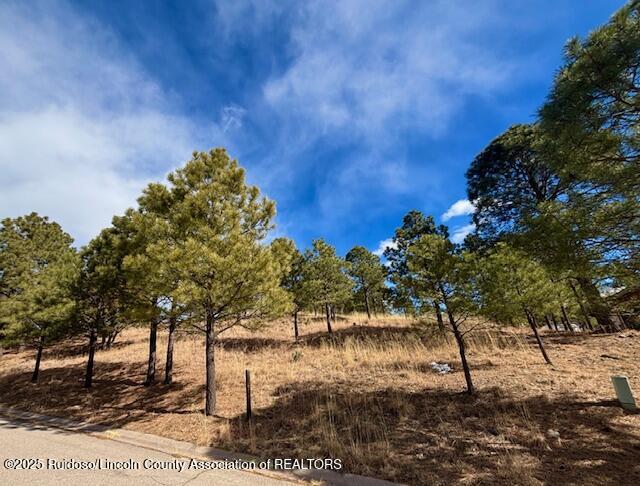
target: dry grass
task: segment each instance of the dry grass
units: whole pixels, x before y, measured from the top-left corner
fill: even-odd
[[[174,386],[143,387],[146,362],[146,330],[136,328],[124,333],[114,349],[97,352],[94,387],[90,392],[81,388],[84,361],[81,344],[50,349],[45,355],[39,385],[28,383],[34,356],[25,352],[5,354],[0,360],[0,402],[24,409],[106,423],[183,440],[274,457],[337,457],[343,459],[348,471],[416,484],[560,484],[640,484],[640,415],[623,412],[613,401],[610,374],[626,374],[637,388],[640,384],[638,331],[608,336],[571,336],[557,333],[544,335],[554,366],[546,366],[527,333],[516,330],[484,330],[469,336],[469,355],[478,396],[471,398],[461,393],[465,387],[454,340],[433,331],[433,326],[419,326],[401,317],[387,317],[366,322],[365,316],[349,316],[338,321],[334,339],[327,338],[323,321],[307,315],[301,327],[303,339],[293,344],[289,322],[276,322],[267,330],[253,334],[237,329],[223,336],[216,352],[218,387],[218,417],[203,417],[204,346],[202,336],[183,333],[176,344]],[[244,419],[244,369],[251,369],[256,419],[250,427]],[[431,371],[431,361],[448,362],[455,372],[441,376]],[[159,373],[163,371],[164,355],[160,353]],[[159,350],[165,348],[164,334],[159,341]],[[559,439],[547,431],[559,431]]]

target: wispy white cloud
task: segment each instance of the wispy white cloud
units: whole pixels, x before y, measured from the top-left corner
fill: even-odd
[[[454,217],[469,215],[474,213],[475,207],[473,203],[466,199],[462,199],[457,201],[447,209],[447,210],[441,217],[443,221],[447,221]]]
[[[246,113],[246,109],[239,106],[234,105],[225,106],[222,110],[220,124],[222,132],[226,133],[231,130],[236,130],[242,127],[243,119]]]
[[[443,1],[423,2],[368,0],[341,2],[275,2],[254,1],[224,3],[220,11],[224,31],[241,33],[272,22],[286,13],[289,42],[287,49],[292,61],[282,69],[276,69],[263,86],[263,107],[270,124],[279,128],[274,133],[275,153],[262,169],[274,195],[287,198],[292,186],[308,185],[307,180],[312,178],[317,199],[304,220],[313,221],[314,229],[328,230],[341,224],[353,224],[353,213],[365,208],[367,213],[389,211],[392,204],[406,197],[442,199],[449,189],[442,185],[443,176],[437,160],[421,162],[419,168],[404,150],[404,137],[408,132],[426,139],[443,137],[469,100],[491,97],[505,89],[518,71],[519,60],[503,55],[489,43],[488,36],[503,20],[493,1],[474,3],[472,7],[460,3]],[[318,159],[307,155],[318,147],[337,147],[338,157],[321,161],[325,171],[317,173]],[[358,147],[357,151],[340,154],[341,147]]]
[[[198,123],[182,112],[179,92],[165,90],[137,61],[134,47],[121,45],[117,34],[90,16],[81,16],[64,1],[23,3],[11,0],[0,3],[0,200],[3,215],[15,215],[33,210],[50,215],[84,243],[116,214],[135,202],[135,197],[148,180],[162,178],[167,171],[188,158],[192,150],[236,141],[248,156],[240,161],[249,167],[248,178],[284,204],[280,223],[328,235],[347,226],[367,228],[377,217],[444,199],[448,188],[439,158],[417,162],[406,146],[406,136],[436,138],[446,134],[469,100],[495,96],[511,82],[520,62],[496,49],[491,39],[504,11],[492,0],[477,2],[356,0],[345,2],[268,2],[253,0],[215,2],[220,24],[207,26],[224,34],[215,49],[228,54],[239,38],[271,43],[273,37],[258,38],[275,30],[289,43],[275,54],[268,79],[256,78],[247,96],[233,97],[222,110],[213,112],[211,123]]]
[[[265,85],[264,96],[275,108],[315,125],[319,134],[332,130],[345,131],[348,137],[363,136],[381,144],[398,130],[408,126],[422,128],[427,134],[438,135],[447,129],[452,116],[462,107],[468,96],[481,96],[494,92],[505,84],[512,74],[514,66],[477,42],[477,34],[490,28],[501,20],[489,4],[476,5],[471,9],[458,3],[440,1],[425,3],[362,0],[345,2],[307,2],[297,18],[292,34],[292,49],[297,55],[294,62],[283,74],[275,76]]]
[[[455,228],[450,238],[453,243],[459,244],[463,242],[467,235],[471,234],[475,229],[475,224],[469,224],[464,226]]]
[[[373,255],[374,254],[378,256],[382,256],[384,252],[387,248],[393,248],[393,249],[397,248],[397,244],[394,242],[392,238],[382,240],[379,244],[376,250],[373,251]]]
[[[153,81],[103,25],[79,16],[64,2],[27,4],[4,2],[0,5],[0,142],[0,206],[4,216],[14,216],[32,211],[47,215],[58,222],[83,244],[110,222],[112,216],[133,205],[140,190],[149,180],[162,178],[168,170],[185,161],[200,144],[206,133],[178,112],[176,99]],[[220,132],[215,126],[210,132]]]

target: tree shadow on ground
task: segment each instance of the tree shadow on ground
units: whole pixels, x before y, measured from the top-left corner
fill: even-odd
[[[598,337],[598,335],[587,332],[581,332],[571,333],[567,331],[556,331],[546,330],[541,333],[542,338],[546,344],[553,345],[569,345],[574,344],[579,345]],[[524,336],[528,343],[537,346],[535,336],[531,333],[524,335]]]
[[[72,434],[82,432],[103,432],[109,428],[100,424],[71,423],[72,421],[61,419],[57,417],[52,417],[40,415],[34,416],[31,414],[22,414],[16,415],[11,412],[3,414],[0,418],[0,428],[5,429],[18,429],[32,431],[46,431],[58,434]]]
[[[265,349],[270,349],[289,348],[294,345],[293,336],[290,340],[248,336],[246,337],[226,337],[223,335],[219,338],[217,343],[219,347],[229,350],[236,350],[249,353],[259,351]]]
[[[250,427],[243,415],[231,421],[232,445],[247,452],[259,452],[268,457],[330,457],[343,459],[348,472],[379,476],[412,484],[449,484],[462,481],[477,484],[529,484],[541,482],[548,484],[640,484],[640,433],[624,427],[625,412],[614,402],[587,402],[568,395],[551,400],[543,395],[522,399],[505,394],[498,389],[483,389],[474,397],[456,393],[427,390],[412,393],[391,389],[363,394],[347,387],[310,382],[302,382],[277,389],[276,402],[271,407],[257,411]]]
[[[344,345],[347,341],[354,342],[365,342],[380,344],[402,340],[408,337],[416,339],[426,339],[423,333],[418,329],[388,326],[375,326],[357,325],[334,330],[332,334],[324,331],[301,335],[296,342],[293,337],[280,339],[248,336],[238,337],[226,337],[222,334],[218,340],[218,346],[226,349],[253,352],[271,348],[291,348],[295,346],[304,346],[317,347],[327,344],[337,346]]]
[[[80,338],[73,338],[59,341],[45,346],[43,349],[43,360],[47,360],[64,359],[85,356],[88,354],[88,339]],[[14,346],[7,348],[3,348],[0,357],[3,354],[11,355],[22,354],[23,359],[27,360],[34,359],[36,354],[36,348],[27,346]],[[98,340],[96,347],[96,351],[106,351],[124,348],[134,343],[133,339],[124,341],[120,340],[115,342],[108,346],[104,345]]]
[[[73,365],[41,369],[38,384],[30,383],[31,373],[27,371],[12,373],[0,376],[0,393],[2,404],[22,410],[78,420],[101,423],[116,427],[122,427],[128,423],[146,420],[150,414],[199,414],[202,410],[193,408],[202,396],[202,386],[187,385],[179,382],[168,385],[161,384],[163,376],[159,374],[157,379],[161,382],[151,386],[143,386],[146,362],[132,363],[105,363],[96,361],[93,388],[87,389],[83,388],[85,370],[83,366]]]
[[[317,315],[304,317],[307,319],[314,322],[326,322],[326,316],[323,314],[319,314]],[[332,320],[332,321],[337,322],[343,322],[349,320],[349,318],[340,315],[336,315]]]
[[[330,334],[326,331],[321,331],[300,335],[298,341],[294,340],[293,335],[289,338],[269,338],[248,336],[238,337],[230,337],[220,336],[218,343],[220,347],[248,352],[254,352],[270,348],[280,348],[289,349],[295,346],[319,347],[324,345],[337,346],[343,346],[348,343],[363,343],[382,346],[392,343],[401,343],[420,342],[427,346],[437,346],[449,341],[453,343],[453,334],[440,331],[434,326],[426,327],[417,326],[409,327],[400,326],[362,325],[353,325],[336,329]],[[517,335],[497,329],[492,331],[492,337],[481,333],[470,334],[467,339],[470,346],[479,345],[487,345],[492,347],[507,348],[523,341],[521,335]],[[529,342],[529,337],[525,337],[527,343],[534,347],[538,345],[533,341]]]
[[[75,340],[68,342],[64,341],[51,346],[45,347],[43,350],[43,359],[50,360],[72,358],[87,355],[89,347],[88,340]],[[107,347],[103,347],[100,342],[98,342],[96,348],[98,352],[103,351],[113,350],[125,348],[135,342],[131,340],[127,340],[125,341],[116,341]],[[35,356],[35,349],[33,352]]]
[[[398,341],[407,338],[421,339],[425,336],[419,329],[415,328],[387,326],[379,326],[357,325],[334,330],[332,334],[325,332],[318,332],[300,336],[299,343],[309,346],[319,346],[324,344],[343,345],[346,341],[357,342],[364,342],[364,341],[382,344],[392,341]]]

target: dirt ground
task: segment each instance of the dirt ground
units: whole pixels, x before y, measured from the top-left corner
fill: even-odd
[[[464,380],[454,339],[398,316],[366,321],[362,315],[340,318],[332,339],[327,336],[321,318],[303,317],[301,342],[293,343],[290,322],[280,321],[257,333],[232,330],[222,336],[216,354],[218,389],[218,416],[203,416],[204,336],[182,331],[175,348],[174,385],[142,386],[146,373],[147,331],[133,328],[123,333],[112,349],[97,352],[93,390],[82,389],[85,342],[67,343],[45,351],[38,385],[29,382],[35,355],[31,350],[5,352],[0,359],[0,403],[31,411],[97,422],[267,457],[342,458],[346,471],[414,484],[640,484],[640,414],[623,411],[615,401],[610,375],[625,374],[640,393],[640,331],[626,331],[612,335],[570,334],[542,331],[553,365],[546,365],[526,329],[486,329],[469,334],[469,355],[477,396],[464,395]],[[251,369],[255,420],[250,424],[245,420],[244,369]],[[159,341],[158,379],[162,380],[166,339],[163,331]],[[431,368],[432,361],[451,364],[453,372],[441,375]]]

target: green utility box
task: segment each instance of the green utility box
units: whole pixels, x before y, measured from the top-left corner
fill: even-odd
[[[634,411],[638,409],[627,377],[625,376],[612,376],[611,379],[618,399],[623,408]]]

